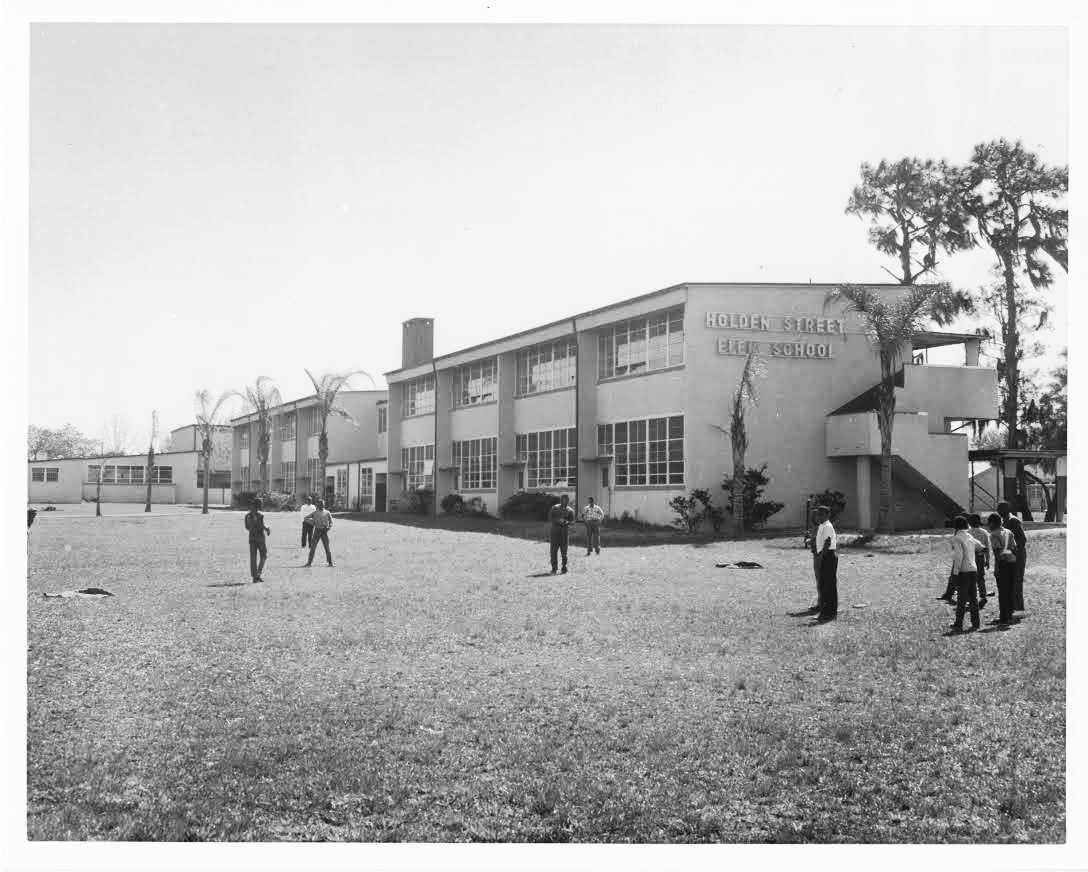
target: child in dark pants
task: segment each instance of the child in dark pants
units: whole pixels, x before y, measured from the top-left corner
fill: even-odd
[[[982,546],[976,552],[976,576],[980,609],[986,607],[988,594],[986,588],[985,575],[990,563],[990,554],[991,546],[989,533],[982,526],[981,516],[977,513],[968,514],[969,534]]]
[[[824,506],[818,506],[815,511],[815,518],[818,524],[815,536],[815,559],[818,581],[818,592],[820,607],[817,619],[821,623],[833,620],[837,617],[838,605],[837,580],[837,536],[830,519],[830,510]]]
[[[979,542],[968,533],[968,522],[966,517],[960,516],[953,521],[955,533],[953,537],[954,554],[950,576],[956,580],[957,596],[955,621],[951,625],[951,629],[957,632],[962,632],[965,613],[969,607],[972,629],[977,630],[980,625],[979,605],[976,594],[977,574],[975,555]]]
[[[1001,515],[992,512],[986,521],[990,532],[993,555],[993,563],[998,591],[998,600],[999,614],[994,624],[1006,624],[1011,621],[1015,605],[1014,600],[1014,590],[1016,567],[1016,542],[1013,532],[1003,526]]]
[[[261,574],[267,558],[266,537],[271,531],[265,526],[263,514],[259,511],[263,504],[256,498],[251,505],[251,511],[244,517],[245,527],[249,534],[249,541],[251,576],[253,583],[262,582]]]

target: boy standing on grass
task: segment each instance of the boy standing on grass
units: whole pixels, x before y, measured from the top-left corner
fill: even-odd
[[[1027,554],[1026,534],[1021,520],[1012,514],[1010,504],[1006,501],[1000,501],[997,507],[997,512],[1003,521],[1003,526],[1012,532],[1016,547],[1016,558],[1012,591],[1013,611],[1024,611],[1023,585]]]
[[[328,537],[328,533],[332,525],[332,514],[325,509],[324,501],[319,498],[316,502],[316,509],[309,516],[313,531],[310,545],[308,562],[304,565],[310,568],[319,542],[323,544],[325,553],[327,558],[328,566],[333,566],[330,547]]]
[[[302,521],[302,536],[301,547],[305,548],[309,546],[311,542],[313,533],[313,526],[309,519],[315,508],[309,495],[305,495],[299,511]]]
[[[253,499],[250,512],[245,515],[245,527],[249,534],[249,546],[252,583],[263,582],[261,575],[267,557],[266,536],[270,534],[270,530],[265,526],[264,517],[260,511],[262,504],[261,499]]]
[[[830,520],[830,510],[824,506],[818,506],[815,511],[815,517],[818,524],[815,536],[815,561],[818,578],[818,591],[820,608],[817,620],[823,622],[834,620],[837,616],[838,605],[837,584],[837,534]]]
[[[595,499],[591,496],[582,511],[582,518],[586,526],[587,546],[587,556],[593,553],[600,554],[600,530],[604,515],[604,511],[596,504]]]
[[[972,629],[977,631],[980,625],[979,606],[976,596],[977,574],[975,554],[979,543],[968,533],[968,520],[961,515],[954,519],[953,560],[949,579],[955,579],[957,591],[956,608],[956,617],[950,628],[957,632],[963,632],[963,620],[965,612],[969,606]]]
[[[981,516],[977,513],[968,514],[969,534],[978,541],[981,547],[976,552],[976,574],[980,609],[985,607],[987,603],[987,596],[985,576],[985,570],[989,568],[990,560],[990,535],[982,526]]]
[[[551,575],[557,574],[558,566],[557,556],[561,553],[562,559],[562,573],[568,573],[568,556],[569,528],[575,521],[574,509],[569,505],[569,498],[568,494],[563,494],[558,504],[552,506],[548,513],[551,569]]]
[[[1002,525],[1001,516],[995,512],[990,514],[987,519],[992,547],[996,582],[998,593],[999,616],[993,623],[1001,625],[1007,624],[1012,620],[1014,600],[1013,594],[1016,566],[1016,543],[1013,533]]]

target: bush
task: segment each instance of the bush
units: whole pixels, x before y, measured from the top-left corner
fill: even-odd
[[[241,491],[232,495],[232,506],[235,508],[241,508],[248,509],[251,507],[253,500],[257,498],[259,492],[250,490],[248,491]]]
[[[452,493],[443,497],[440,504],[442,511],[448,514],[462,514],[465,510],[465,500],[460,494]]]
[[[816,506],[824,505],[830,510],[830,519],[833,523],[837,518],[845,509],[847,505],[846,495],[839,491],[828,489],[821,493],[809,495],[810,506],[813,510]]]
[[[500,510],[501,517],[508,519],[547,521],[550,508],[559,503],[561,499],[557,495],[538,491],[524,491],[513,495],[503,504]]]
[[[769,518],[778,513],[784,507],[784,503],[768,500],[766,501],[759,499],[770,479],[766,476],[767,464],[765,462],[760,468],[746,468],[744,475],[742,497],[745,516],[744,530],[748,531],[757,529],[763,526]],[[722,484],[722,489],[727,493],[729,500],[725,507],[726,512],[733,513],[732,500],[733,478],[726,478]]]
[[[274,511],[297,511],[298,505],[294,494],[276,493],[264,493],[259,495],[262,503],[262,510],[271,512]],[[326,507],[331,509],[331,505]]]
[[[464,512],[470,515],[480,517],[490,517],[486,502],[482,498],[477,496],[463,503]]]
[[[677,526],[683,528],[689,535],[695,535],[701,527],[706,515],[704,504],[694,496],[689,497],[681,495],[671,499],[668,505],[678,516],[673,523]]]
[[[430,489],[422,489],[414,491],[402,493],[397,502],[396,511],[400,513],[425,515],[430,512],[434,502],[434,491]]]

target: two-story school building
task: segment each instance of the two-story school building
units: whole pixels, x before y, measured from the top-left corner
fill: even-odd
[[[349,413],[351,421],[332,413],[327,418],[328,450],[324,481],[320,480],[319,457],[320,412],[316,396],[310,396],[274,407],[272,413],[266,485],[273,493],[319,496],[338,508],[366,511],[386,511],[386,459],[387,391],[343,391],[337,394],[337,403]],[[233,418],[232,490],[235,494],[261,490],[261,474],[258,448],[259,432],[256,413]]]
[[[827,301],[833,285],[684,283],[437,358],[433,354],[433,320],[419,317],[403,323],[402,367],[389,373],[388,472],[390,495],[433,488],[437,501],[450,492],[481,498],[492,512],[521,489],[566,493],[581,506],[592,495],[609,514],[668,524],[676,517],[667,504],[675,496],[706,487],[721,505],[729,498],[720,485],[732,472],[728,408],[749,351],[759,354],[762,371],[756,382],[757,404],[747,409],[748,467],[766,466],[770,482],[764,497],[785,503],[768,527],[796,527],[805,522],[806,497],[830,488],[844,492],[849,503],[840,524],[870,528],[876,519],[880,449],[875,390],[881,371],[861,317]],[[968,441],[964,421],[996,418],[999,411],[996,371],[978,366],[979,335],[921,332],[903,349],[894,430],[894,516],[898,528],[934,526],[969,503]],[[928,348],[962,345],[963,365],[928,366]],[[903,292],[902,285],[882,286],[890,296]]]

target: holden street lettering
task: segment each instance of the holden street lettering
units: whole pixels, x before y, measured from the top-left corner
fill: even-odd
[[[771,357],[780,357],[800,359],[834,359],[834,346],[828,342],[773,342],[765,343],[749,340],[718,338],[717,343],[718,355],[730,355],[745,356],[751,353],[758,354],[765,354]]]
[[[769,332],[777,332],[819,334],[845,334],[845,320],[841,318],[794,316],[773,316],[751,313],[705,312],[705,327],[712,329],[754,330]]]

